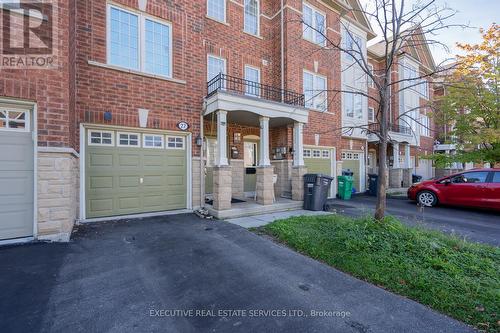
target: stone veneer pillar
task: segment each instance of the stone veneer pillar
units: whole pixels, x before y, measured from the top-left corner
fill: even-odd
[[[59,241],[65,242],[69,241],[73,227],[78,215],[79,203],[79,160],[75,151],[68,148],[39,148],[37,166],[38,167],[37,192],[38,205],[37,214],[37,237],[40,240]]]
[[[231,160],[230,161],[230,165],[232,169],[232,193],[233,197],[242,198],[244,198],[244,175],[245,171],[244,164],[244,160],[239,160],[233,159]]]
[[[256,191],[257,203],[264,205],[270,205],[274,203],[273,198],[274,190],[273,177],[274,171],[274,167],[270,166],[260,166],[256,168]]]
[[[412,174],[413,169],[411,168],[406,168],[401,170],[403,170],[403,176],[402,174],[403,180],[403,187],[410,187],[412,184],[413,183]]]
[[[389,169],[389,187],[392,188],[400,188],[401,186],[402,179],[403,175],[403,169],[397,168],[393,168]]]
[[[304,199],[304,177],[303,177],[307,172],[307,168],[304,166],[293,166],[292,169],[292,200],[297,201],[303,201]]]
[[[232,168],[229,166],[217,166],[213,168],[213,208],[216,210],[227,210],[231,209],[232,189]]]

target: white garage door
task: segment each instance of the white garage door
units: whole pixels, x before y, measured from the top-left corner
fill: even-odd
[[[30,111],[0,105],[0,240],[25,237],[29,237],[33,235],[33,216],[34,192],[33,187],[34,165],[33,142],[30,125]]]

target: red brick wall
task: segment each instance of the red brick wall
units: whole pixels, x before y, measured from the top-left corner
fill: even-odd
[[[54,62],[60,64],[60,68],[52,69],[0,69],[0,97],[5,97],[37,102],[38,146],[63,147],[71,147],[73,143],[70,133],[73,129],[72,115],[74,111],[70,98],[69,87],[71,82],[70,78],[69,61],[70,56],[69,47],[71,39],[69,30],[71,9],[68,1],[64,0],[54,1],[58,14],[54,16],[55,22],[55,32],[57,36],[54,47],[58,52]]]

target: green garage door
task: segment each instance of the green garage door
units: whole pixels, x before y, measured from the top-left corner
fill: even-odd
[[[362,184],[364,178],[362,174],[363,170],[362,166],[364,155],[358,152],[342,152],[342,170],[345,171],[349,170],[354,173],[353,180],[353,186],[356,190],[358,192],[364,191],[364,187]]]
[[[86,166],[86,218],[105,217],[172,210],[187,208],[187,173],[186,166],[187,160],[184,137],[166,136],[159,134],[122,133],[89,130],[88,134],[85,160]]]
[[[315,173],[327,175],[333,177],[332,170],[332,161],[331,157],[333,153],[331,149],[323,149],[319,147],[317,148],[304,148],[304,162],[308,173]],[[334,196],[335,180],[332,184],[330,196]]]

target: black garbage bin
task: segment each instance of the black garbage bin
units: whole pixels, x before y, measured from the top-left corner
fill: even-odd
[[[412,182],[415,183],[421,182],[423,177],[419,175],[413,174],[412,177]]]
[[[319,174],[305,174],[304,177],[304,209],[314,211],[322,211],[328,197],[328,194],[333,178],[325,175]]]
[[[378,175],[376,174],[368,174],[369,186],[369,192],[368,190],[369,195],[373,196],[377,196],[378,179]]]

